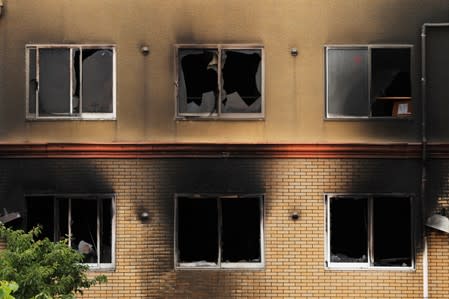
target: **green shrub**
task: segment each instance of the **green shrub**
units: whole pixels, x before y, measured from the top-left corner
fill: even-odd
[[[5,238],[7,246],[6,249],[0,252],[0,280],[11,281],[15,281],[19,287],[14,294],[18,299],[62,298],[60,299],[75,298],[76,293],[82,293],[83,289],[89,288],[97,283],[106,282],[106,276],[98,276],[92,279],[87,278],[86,273],[88,269],[88,265],[82,264],[83,256],[79,253],[68,246],[68,240],[64,240],[59,242],[53,242],[46,238],[42,240],[38,240],[37,238],[41,231],[39,227],[33,228],[30,232],[25,232],[21,230],[12,230],[0,224],[0,238]]]
[[[12,293],[16,291],[17,291],[18,287],[17,283],[13,282],[4,281],[0,281],[0,299],[16,299],[10,294]]]

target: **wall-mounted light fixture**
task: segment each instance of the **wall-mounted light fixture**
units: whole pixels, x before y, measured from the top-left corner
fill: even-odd
[[[434,214],[428,218],[426,222],[426,226],[442,231],[449,234],[449,218],[447,217],[446,216],[446,212],[444,208],[443,208],[440,214]]]
[[[291,48],[290,52],[293,57],[296,57],[298,54],[298,49],[296,48]]]
[[[140,49],[142,54],[145,56],[147,56],[149,53],[150,52],[149,47],[148,45],[142,45]]]
[[[149,220],[149,213],[146,211],[142,211],[139,216],[141,221],[144,222]]]
[[[294,211],[291,215],[291,219],[295,221],[299,219],[299,213],[296,211]]]

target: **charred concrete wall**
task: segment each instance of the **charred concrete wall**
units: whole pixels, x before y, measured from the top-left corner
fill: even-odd
[[[375,1],[361,0],[355,3],[344,0],[332,1],[225,1],[129,1],[125,3],[119,0],[75,1],[44,0],[40,1],[6,0],[0,22],[0,60],[2,67],[0,73],[0,142],[129,142],[140,141],[163,142],[384,142],[419,142],[420,72],[420,28],[424,22],[443,22],[447,20],[448,10],[446,0],[402,0],[398,1],[382,0]],[[117,49],[117,119],[113,121],[25,121],[25,44],[59,44],[63,43],[86,44],[115,44]],[[265,53],[265,121],[174,121],[175,43],[201,44],[223,44],[254,43],[263,45]],[[323,121],[325,97],[324,80],[324,48],[325,44],[413,44],[412,60],[412,90],[414,117],[411,121]],[[140,46],[147,44],[151,53],[147,56],[141,55]],[[289,52],[295,46],[300,54],[293,58]]]
[[[255,297],[358,298],[374,297],[383,298],[419,298],[422,293],[422,255],[419,249],[419,235],[416,231],[416,266],[414,270],[326,270],[325,265],[325,193],[401,193],[415,195],[419,194],[420,161],[377,159],[224,159],[97,159],[0,160],[0,206],[6,206],[11,210],[17,209],[25,215],[23,199],[25,194],[36,193],[116,193],[116,269],[108,273],[109,283],[94,288],[85,293],[85,298],[183,298],[187,297],[206,298]],[[175,193],[230,194],[264,194],[265,268],[255,270],[174,270],[174,197]],[[441,255],[434,255],[435,260],[448,259],[444,246],[436,246],[445,252]],[[143,222],[138,218],[141,211],[149,211],[149,220]],[[296,222],[290,217],[293,212],[299,212],[299,218]],[[439,241],[431,236],[431,242]]]

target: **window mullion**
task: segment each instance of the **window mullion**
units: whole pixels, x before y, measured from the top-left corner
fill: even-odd
[[[217,216],[218,223],[217,227],[218,231],[218,261],[217,265],[221,268],[221,264],[222,248],[221,243],[222,245],[222,210],[221,199],[219,198],[217,198],[217,202],[218,218]]]
[[[101,248],[100,227],[101,223],[100,219],[100,215],[102,215],[102,207],[101,202],[102,204],[102,199],[98,199],[96,200],[97,204],[97,229],[96,234],[97,232],[97,239],[96,237],[97,243],[97,248],[96,246],[97,253],[96,251],[97,257],[97,265],[99,266],[101,263]]]
[[[220,44],[218,47],[218,51],[217,56],[218,54],[217,61],[217,74],[218,86],[217,84],[218,90],[218,98],[216,101],[217,109],[217,113],[219,117],[221,116],[221,112],[222,92],[222,88],[221,84],[222,80],[222,70],[221,72],[222,66],[221,68],[222,60],[222,48]]]
[[[36,95],[35,108],[36,117],[39,117],[39,95],[40,77],[40,60],[39,62],[40,57],[39,52],[40,54],[40,48],[36,47],[35,56],[36,54],[36,76],[37,86],[35,91]]]
[[[53,241],[57,242],[58,241],[59,241],[60,230],[59,223],[60,223],[59,218],[59,201],[55,198],[53,198]]]
[[[70,73],[69,80],[69,107],[70,105],[69,114],[72,115],[73,113],[73,48],[70,48],[69,51],[69,75]]]
[[[72,205],[71,198],[69,198],[68,201],[68,232],[68,236],[69,240],[68,241],[69,247],[71,247],[72,233],[71,225],[72,221],[72,216],[71,209]]]
[[[374,266],[374,252],[373,247],[374,249],[373,226],[373,199],[372,197],[368,197],[368,262],[369,266]]]
[[[79,53],[80,51],[79,58],[79,78],[77,78],[79,81],[79,93],[78,98],[79,96],[78,103],[78,110],[79,115],[82,115],[82,104],[83,84],[82,79],[83,81],[83,75],[82,77],[83,71],[83,66],[82,62],[83,60],[83,53],[82,48],[79,48]]]

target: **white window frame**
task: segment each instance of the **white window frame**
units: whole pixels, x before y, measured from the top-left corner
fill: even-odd
[[[414,63],[413,65],[414,57],[414,46],[411,44],[339,44],[333,44],[329,45],[325,45],[325,108],[324,115],[325,120],[352,119],[395,119],[412,119],[415,112],[408,116],[372,116],[372,110],[369,106],[369,116],[332,115],[328,113],[329,96],[328,91],[329,72],[328,67],[328,51],[334,49],[360,49],[358,50],[366,49],[368,52],[368,69],[367,67],[368,75],[368,90],[367,105],[370,106],[371,102],[372,65],[372,56],[371,54],[373,49],[410,49],[410,69],[411,91],[410,103],[413,104],[413,85]]]
[[[264,49],[263,45],[257,44],[175,44],[175,55],[174,68],[175,80],[174,78],[175,86],[175,120],[190,120],[194,119],[209,120],[263,120],[265,117],[265,76]],[[222,84],[222,74],[221,70],[222,66],[221,55],[221,50],[260,50],[261,56],[260,67],[261,65],[261,86],[260,90],[261,96],[261,113],[230,113],[232,112],[224,113],[221,112]],[[181,49],[197,49],[195,50],[207,49],[211,50],[215,48],[218,52],[218,72],[217,70],[218,88],[219,94],[216,100],[217,112],[213,113],[183,113],[179,112],[179,96],[178,92],[179,88],[179,75],[180,71],[179,50]]]
[[[181,193],[175,194],[174,203],[175,201],[174,226],[174,264],[175,270],[208,270],[206,269],[215,270],[238,269],[259,270],[265,268],[265,252],[264,229],[265,210],[264,207],[264,194],[227,195],[211,194],[186,194]],[[260,220],[260,252],[261,258],[260,262],[254,263],[235,262],[231,263],[221,262],[221,253],[222,249],[218,241],[218,259],[217,263],[208,262],[206,263],[198,263],[194,262],[184,263],[178,260],[179,255],[178,240],[178,197],[187,197],[192,199],[199,198],[213,198],[219,202],[224,199],[228,199],[232,198],[236,199],[241,198],[259,198]],[[218,237],[220,242],[221,239],[221,234],[220,229],[222,224],[221,221],[221,204],[219,203],[219,212],[217,227],[219,231]]]
[[[331,270],[381,270],[408,271],[415,270],[416,247],[414,235],[415,222],[414,219],[414,196],[410,194],[396,193],[325,193],[324,198],[326,211],[325,216],[325,268]],[[383,197],[383,196],[395,201],[395,198],[409,198],[410,202],[410,216],[411,246],[410,250],[411,254],[411,265],[407,267],[397,266],[375,266],[373,256],[374,255],[373,248],[373,205],[374,197]],[[331,224],[330,217],[331,213],[330,208],[330,199],[339,197],[343,198],[364,199],[368,200],[368,234],[367,238],[368,242],[367,247],[367,263],[347,262],[331,262]]]
[[[26,76],[26,109],[25,114],[27,120],[116,120],[116,46],[113,44],[28,44],[25,46]],[[88,49],[104,49],[111,50],[113,54],[112,63],[112,77],[113,81],[112,83],[113,87],[112,94],[112,113],[103,113],[99,112],[95,113],[82,112],[82,97],[80,93],[79,113],[73,113],[73,99],[71,93],[69,99],[71,112],[67,114],[46,116],[39,115],[39,102],[38,87],[36,91],[36,105],[34,114],[29,112],[30,101],[29,96],[30,88],[29,84],[30,80],[30,50],[36,50],[36,77],[39,82],[39,49],[69,49],[71,54],[70,57],[70,61],[72,61],[72,53],[74,49],[79,50]],[[70,66],[70,76],[73,76],[72,68]],[[72,86],[73,80],[70,79],[70,85]]]
[[[110,271],[115,270],[116,260],[116,199],[114,194],[27,194],[24,198],[35,197],[39,197],[43,196],[48,197],[53,197],[53,229],[54,235],[53,240],[57,240],[60,236],[56,233],[60,231],[59,226],[59,200],[64,199],[68,200],[68,221],[67,225],[68,231],[68,246],[72,249],[71,236],[71,204],[72,200],[93,200],[97,201],[97,247],[96,251],[98,263],[82,263],[88,265],[90,270],[102,270]],[[100,228],[100,218],[101,200],[104,199],[110,199],[112,207],[111,228],[111,263],[100,263],[101,253]]]

